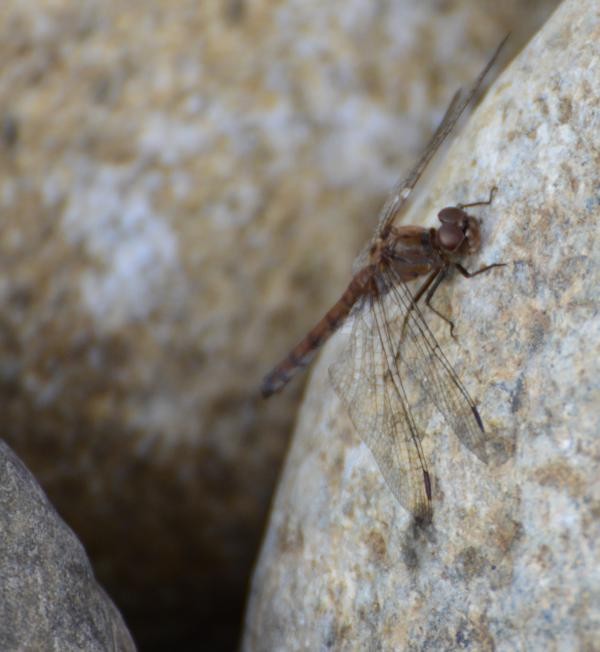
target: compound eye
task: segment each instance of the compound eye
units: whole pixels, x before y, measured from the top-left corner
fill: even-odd
[[[438,219],[444,224],[461,224],[465,219],[467,217],[465,211],[457,207],[447,207],[438,212]]]
[[[459,248],[465,239],[465,235],[462,229],[454,223],[443,223],[438,232],[438,240],[441,247],[447,251],[452,252]]]

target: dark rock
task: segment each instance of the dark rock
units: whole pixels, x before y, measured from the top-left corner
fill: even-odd
[[[0,649],[4,652],[57,650],[79,652],[128,652],[137,649],[119,613],[106,593],[97,582],[84,549],[70,528],[63,522],[30,472],[6,444],[0,440],[0,584],[1,588],[0,611]]]

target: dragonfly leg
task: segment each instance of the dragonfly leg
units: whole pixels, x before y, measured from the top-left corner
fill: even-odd
[[[425,299],[425,305],[437,315],[438,317],[447,322],[450,328],[450,335],[456,339],[454,332],[454,322],[444,315],[431,305],[431,300],[435,292],[447,274],[447,268],[444,268],[439,271],[436,278],[427,292]]]
[[[434,281],[436,282],[436,288],[442,280],[436,281],[436,279],[441,273],[441,269],[435,269],[427,278],[414,296],[404,318],[401,331],[401,339],[404,338],[409,317],[411,312]]]
[[[506,266],[506,263],[497,263],[485,266],[474,272],[469,272],[468,270],[458,263],[453,263],[453,267],[455,267],[464,277],[468,278],[472,278],[480,274],[488,271],[493,268]]]
[[[457,208],[462,209],[478,206],[490,205],[493,201],[494,196],[498,189],[497,186],[493,186],[490,191],[488,199],[484,201],[480,201],[469,203],[461,203],[457,204]]]

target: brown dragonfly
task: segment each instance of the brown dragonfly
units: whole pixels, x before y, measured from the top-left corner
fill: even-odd
[[[483,462],[487,462],[486,437],[482,421],[475,404],[439,346],[418,305],[423,296],[427,307],[448,323],[452,335],[454,324],[429,303],[436,290],[453,268],[469,279],[502,264],[492,264],[471,273],[457,261],[461,256],[477,252],[480,247],[479,221],[464,209],[491,204],[495,187],[487,200],[443,208],[438,214],[441,227],[396,226],[396,221],[424,170],[474,97],[505,43],[506,37],[466,93],[456,91],[440,124],[420,158],[406,178],[396,185],[382,208],[373,238],[355,266],[356,272],[342,296],[316,325],[262,381],[262,395],[267,397],[281,390],[299,370],[307,366],[319,348],[348,318],[353,319],[351,335],[346,349],[330,370],[331,379],[359,434],[371,450],[388,485],[399,502],[421,523],[430,522],[432,515],[432,487],[426,459],[422,446],[423,431],[418,428],[419,412],[433,404],[459,440]],[[425,276],[425,280],[413,295],[407,283]]]

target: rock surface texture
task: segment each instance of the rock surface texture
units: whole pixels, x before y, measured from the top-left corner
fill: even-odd
[[[475,209],[482,221],[482,251],[465,262],[470,269],[501,260],[508,265],[470,281],[457,275],[438,290],[433,304],[456,322],[456,342],[449,337],[447,325],[426,314],[435,335],[478,405],[490,437],[499,437],[503,454],[485,466],[448,433],[432,406],[423,444],[433,477],[433,524],[419,529],[389,492],[368,449],[358,438],[330,384],[327,371],[348,337],[343,331],[328,345],[314,372],[301,412],[252,585],[243,649],[247,652],[262,650],[598,650],[600,638],[600,448],[600,321],[598,317],[600,185],[600,8],[595,0],[564,2],[535,37],[500,76],[446,156],[421,208],[408,215],[407,222],[430,224],[441,206],[484,198],[494,184],[499,188],[492,206]]]
[[[0,418],[7,441],[33,471],[54,504],[85,545],[100,580],[118,604],[141,649],[232,649],[238,637],[245,592],[279,467],[296,413],[301,383],[266,405],[257,396],[261,377],[335,298],[384,193],[429,135],[453,89],[473,77],[487,52],[518,22],[514,43],[527,39],[557,0],[515,0],[506,7],[492,0],[374,2],[370,0],[185,0],[178,2],[99,0],[3,0],[0,38]]]
[[[0,610],[0,649],[4,652],[59,650],[63,652],[133,652],[136,648],[118,611],[96,580],[86,553],[75,535],[60,518],[31,474],[8,446],[0,439],[0,585],[1,589]]]

